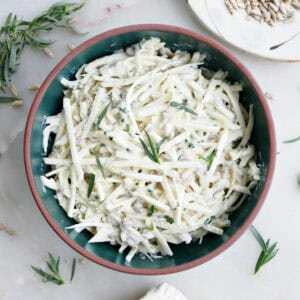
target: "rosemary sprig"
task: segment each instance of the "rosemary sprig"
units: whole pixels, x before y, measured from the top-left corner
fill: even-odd
[[[107,112],[109,107],[111,104],[110,102],[108,105],[106,105],[102,112],[100,114],[95,124],[96,128],[100,128],[99,127],[101,123],[101,122],[105,116]]]
[[[20,57],[25,46],[30,46],[36,49],[41,50],[45,49],[55,41],[43,39],[40,35],[51,31],[56,27],[60,27],[74,29],[68,22],[71,18],[71,14],[83,7],[84,3],[57,3],[53,5],[46,11],[39,16],[30,21],[26,21],[22,19],[18,19],[17,16],[10,13],[7,17],[4,25],[0,29],[0,91],[5,93],[11,81],[12,76],[18,69]],[[8,97],[0,97],[0,103],[8,103]]]
[[[31,267],[35,272],[41,276],[42,276],[42,281],[45,282],[50,282],[60,285],[64,284],[64,281],[61,277],[59,273],[59,267],[60,259],[59,255],[57,259],[55,259],[51,253],[48,253],[49,257],[49,261],[47,261],[47,265],[51,273],[48,273],[44,271],[40,268],[35,268],[37,267],[31,266]]]
[[[198,158],[207,161],[207,170],[210,170],[212,164],[217,152],[216,150],[213,150],[208,157],[204,157],[202,154],[198,154]]]
[[[285,143],[293,143],[299,141],[300,141],[300,136],[298,136],[298,137],[284,141],[282,142]]]
[[[159,155],[160,148],[162,144],[166,139],[166,138],[163,139],[158,143],[157,144],[145,129],[145,132],[150,148],[148,147],[144,141],[140,138],[139,139],[145,152],[149,158],[153,161],[160,164]]]
[[[104,170],[104,169],[100,160],[100,158],[96,157],[96,161],[97,167],[98,167],[102,174],[103,178],[107,178],[106,177]]]
[[[276,242],[271,245],[270,244],[270,239],[269,239],[265,242],[261,235],[253,225],[252,226],[251,224],[250,229],[252,233],[260,245],[262,249],[262,250],[258,258],[255,268],[254,274],[257,274],[261,267],[270,261],[277,253],[279,249],[277,248],[276,250],[277,243],[278,242]]]
[[[89,198],[91,194],[94,187],[95,181],[95,174],[91,173],[90,172],[88,182],[88,186],[87,197]]]
[[[171,107],[179,109],[194,115],[199,115],[196,112],[189,108],[187,106],[175,101],[171,101],[173,102],[170,102]]]
[[[73,257],[71,271],[70,282],[72,282],[72,280],[73,280],[76,268],[76,259],[74,258]]]

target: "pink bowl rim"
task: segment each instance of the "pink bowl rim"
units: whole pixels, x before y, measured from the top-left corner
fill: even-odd
[[[253,221],[264,203],[267,194],[269,190],[274,172],[276,156],[276,142],[274,125],[271,113],[263,93],[258,84],[247,68],[234,56],[226,49],[214,40],[187,29],[175,26],[156,24],[141,24],[139,25],[132,25],[113,29],[100,34],[84,42],[62,59],[54,68],[47,77],[41,86],[33,102],[29,112],[26,124],[24,136],[24,159],[27,178],[31,192],[40,211],[48,223],[58,236],[77,252],[94,262],[111,269],[122,272],[139,275],[160,275],[173,273],[189,269],[204,263],[215,257],[228,248],[243,234]],[[262,104],[266,118],[270,137],[270,162],[263,190],[254,209],[241,227],[226,242],[216,249],[208,254],[200,258],[178,266],[159,269],[142,269],[123,266],[113,263],[94,255],[77,244],[57,225],[48,212],[41,199],[36,187],[30,161],[30,138],[35,114],[45,92],[52,81],[62,68],[72,59],[85,49],[98,42],[113,36],[129,32],[140,31],[151,31],[151,30],[172,32],[188,36],[207,44],[216,49],[234,63],[247,78],[255,90]]]

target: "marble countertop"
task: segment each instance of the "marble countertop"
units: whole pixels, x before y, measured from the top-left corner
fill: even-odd
[[[248,230],[231,248],[212,260],[191,270],[175,274],[162,276],[136,276],[119,273],[100,266],[85,259],[77,265],[77,270],[73,283],[59,287],[50,283],[45,284],[30,270],[30,265],[43,266],[47,257],[48,251],[62,257],[62,273],[69,277],[70,259],[81,257],[66,245],[52,230],[41,216],[33,200],[26,181],[23,162],[23,130],[27,114],[35,93],[27,91],[29,85],[40,83],[59,60],[67,53],[68,44],[77,45],[89,37],[110,29],[125,25],[141,23],[160,23],[177,25],[210,36],[199,24],[193,15],[188,9],[184,0],[127,0],[105,1],[87,0],[87,5],[79,14],[79,26],[89,33],[85,36],[78,36],[68,32],[56,31],[50,37],[58,41],[50,47],[54,55],[52,59],[31,49],[25,49],[19,70],[13,81],[24,101],[23,107],[17,109],[7,105],[1,105],[0,112],[0,300],[29,299],[78,299],[137,300],[148,288],[163,282],[167,282],[177,287],[191,300],[241,299],[248,300],[289,299],[293,300],[299,298],[300,258],[300,230],[300,189],[297,185],[297,176],[300,172],[300,143],[283,145],[282,141],[300,135],[299,113],[300,109],[300,64],[276,63],[258,58],[224,44],[235,55],[249,68],[260,84],[264,92],[270,93],[273,99],[269,103],[275,122],[278,147],[277,165],[273,183],[265,204],[254,223],[264,236],[278,242],[280,250],[272,262],[266,265],[257,276],[252,275],[254,266],[260,251],[258,244]],[[55,2],[50,0],[32,0],[28,1],[12,0],[1,6],[0,20],[1,24],[9,12],[14,12],[28,20]],[[1,224],[4,224],[16,232],[1,230]]]

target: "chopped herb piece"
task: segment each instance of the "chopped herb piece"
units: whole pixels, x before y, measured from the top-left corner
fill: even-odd
[[[171,224],[175,223],[174,222],[174,219],[173,218],[169,216],[165,216],[166,221]]]
[[[103,167],[101,163],[100,158],[96,157],[96,162],[97,166],[101,172],[103,177],[103,178],[107,178],[106,177]]]
[[[278,242],[274,243],[270,246],[270,239],[269,239],[265,242],[261,235],[253,225],[252,226],[251,224],[250,229],[252,233],[260,245],[262,250],[258,258],[255,268],[254,274],[258,273],[261,267],[267,263],[277,254],[279,249],[277,248],[276,250],[277,243]]]
[[[147,215],[149,217],[151,217],[154,213],[155,208],[153,204],[149,209]]]
[[[179,103],[180,102],[173,101],[171,102],[170,103],[171,107],[179,109],[191,114],[195,115],[199,115],[196,112],[184,105]]]
[[[187,105],[188,100],[187,99],[183,99],[182,101],[182,105]]]
[[[31,266],[31,267],[35,272],[41,276],[42,276],[42,281],[45,282],[50,282],[60,285],[64,284],[64,280],[61,277],[59,273],[59,267],[60,259],[59,255],[57,259],[54,258],[52,254],[48,253],[49,255],[49,261],[47,261],[47,265],[51,273],[48,273],[44,271],[40,268],[35,268],[37,267]]]
[[[73,258],[71,270],[70,282],[72,282],[72,280],[73,280],[76,268],[76,260],[77,259]]]
[[[124,113],[126,113],[126,108],[120,108],[120,111]]]
[[[149,228],[151,231],[154,229],[154,223],[151,221]]]
[[[293,143],[299,141],[300,141],[300,136],[297,137],[289,140],[283,141],[283,143]]]
[[[216,150],[213,150],[209,156],[207,158],[202,155],[203,154],[198,154],[198,159],[202,159],[206,161],[207,161],[207,169],[210,170],[211,166],[216,155]]]
[[[110,105],[111,105],[111,101],[108,105],[106,105],[102,112],[100,114],[95,124],[96,124],[96,128],[100,128],[99,127],[101,123],[101,122],[105,116],[107,112]]]
[[[190,142],[188,144],[188,148],[195,148],[194,144]]]
[[[94,187],[95,181],[95,176],[92,172],[90,175],[89,173],[89,177],[88,188],[87,197],[89,198],[91,194]]]
[[[300,185],[300,175],[298,175],[297,179],[297,183],[299,187]]]
[[[163,139],[157,144],[153,139],[148,133],[145,129],[146,138],[147,136],[148,143],[150,146],[150,148],[148,147],[144,141],[140,138],[139,139],[146,154],[151,160],[157,163],[160,163],[159,156],[159,152],[161,144],[165,141],[166,138]]]
[[[210,170],[211,166],[216,155],[216,150],[213,150],[212,152],[207,159],[208,165],[207,164],[207,169]]]

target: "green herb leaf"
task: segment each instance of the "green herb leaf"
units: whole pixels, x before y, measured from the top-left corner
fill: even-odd
[[[154,230],[154,223],[151,221],[149,228],[151,231]]]
[[[166,138],[163,139],[157,144],[153,139],[148,133],[145,129],[146,138],[147,136],[148,143],[150,146],[150,148],[148,147],[144,141],[140,138],[139,139],[146,154],[151,160],[157,163],[160,163],[159,156],[159,152],[161,144],[164,142]]]
[[[155,162],[159,163],[160,161],[159,162],[158,146],[155,142],[150,136],[146,130],[145,129],[145,133],[147,137],[148,141],[149,144],[152,152],[153,157]]]
[[[13,102],[17,100],[20,100],[20,98],[14,97],[10,97],[0,96],[0,103],[9,103]]]
[[[207,161],[208,163],[207,168],[209,171],[211,167],[214,159],[216,155],[217,151],[215,150],[213,150],[209,156],[208,156]]]
[[[103,177],[103,178],[107,178],[106,177],[103,167],[101,163],[100,158],[96,157],[96,160],[97,166],[101,172]]]
[[[105,116],[107,112],[109,107],[111,104],[110,102],[108,105],[106,105],[102,112],[100,114],[95,124],[97,129],[98,127],[99,129],[99,127],[101,123],[101,122]]]
[[[165,216],[166,221],[171,224],[175,223],[174,222],[174,219],[173,218],[169,216]]]
[[[199,115],[196,112],[184,105],[179,103],[180,102],[173,101],[171,102],[170,103],[171,107],[179,109],[194,115]]]
[[[250,229],[251,231],[254,236],[260,245],[263,250],[266,251],[267,247],[266,249],[266,245],[262,237],[255,227],[252,225],[251,224]]]
[[[265,242],[261,235],[253,225],[252,226],[251,224],[250,229],[252,233],[260,245],[262,249],[255,266],[254,274],[255,274],[259,271],[261,267],[267,263],[278,253],[279,249],[276,249],[277,245],[277,242],[272,244],[273,245],[269,246],[270,244],[270,239],[269,239]]]
[[[77,259],[73,258],[71,271],[70,282],[72,282],[72,280],[73,280],[76,268],[76,260]]]
[[[210,170],[212,164],[217,152],[216,150],[213,150],[207,158],[202,155],[203,154],[198,154],[197,157],[198,155],[198,159],[202,159],[206,161],[207,161],[207,169]]]
[[[153,204],[149,209],[147,215],[149,217],[151,217],[154,213],[155,207]]]
[[[293,143],[299,141],[300,141],[300,136],[297,137],[289,140],[283,141],[283,143]]]
[[[298,175],[297,179],[297,183],[300,188],[300,175]]]
[[[91,194],[94,187],[95,181],[95,174],[91,173],[92,174],[89,174],[88,188],[87,197],[89,198]]]

